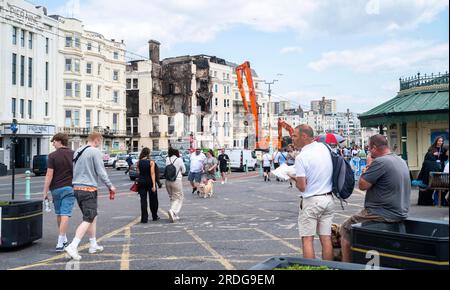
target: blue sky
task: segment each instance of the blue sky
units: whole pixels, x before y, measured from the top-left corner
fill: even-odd
[[[248,60],[261,77],[268,80],[280,79],[273,88],[275,100],[288,98],[295,107],[300,104],[307,110],[311,100],[325,97],[337,99],[339,112],[348,109],[361,113],[395,96],[399,88],[399,78],[414,75],[418,72],[430,74],[448,70],[449,54],[449,5],[447,0],[248,0],[219,0],[129,0],[125,1],[103,0],[81,0],[57,1],[33,0],[34,4],[47,6],[50,14],[76,17],[84,22],[86,29],[102,33],[106,38],[124,39],[128,50],[146,56],[148,39],[156,39],[162,43],[161,58],[183,55],[205,54],[214,55],[236,63]]]

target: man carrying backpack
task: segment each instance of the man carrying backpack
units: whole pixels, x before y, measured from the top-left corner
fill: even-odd
[[[186,171],[185,165],[183,160],[180,156],[178,150],[171,148],[168,151],[168,156],[166,160],[165,176],[166,178],[166,189],[169,195],[171,206],[168,212],[170,222],[174,223],[175,221],[179,220],[179,215],[183,202],[184,197],[182,185],[182,176]]]
[[[303,256],[307,259],[315,259],[314,242],[315,234],[319,235],[322,248],[322,260],[333,260],[333,249],[331,237],[331,230],[334,213],[333,186],[332,182],[333,172],[333,164],[329,149],[324,144],[315,142],[313,129],[307,125],[301,125],[296,128],[292,137],[294,143],[296,147],[301,148],[301,152],[296,158],[295,164],[296,176],[291,176],[297,188],[300,192],[300,209],[298,222],[299,226],[299,233],[302,240]]]
[[[369,139],[369,147],[370,155],[367,161],[367,165],[362,174],[359,181],[359,186],[360,190],[366,190],[364,210],[348,219],[341,227],[341,242],[343,262],[351,262],[351,230],[353,224],[368,222],[375,222],[396,223],[405,220],[408,216],[410,204],[411,184],[409,169],[405,161],[391,151],[385,136],[381,135],[375,135]]]

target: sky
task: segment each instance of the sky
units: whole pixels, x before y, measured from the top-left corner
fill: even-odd
[[[153,39],[161,41],[161,58],[201,54],[213,55],[235,63],[249,61],[260,77],[267,81],[278,80],[272,87],[274,101],[288,99],[295,108],[300,105],[308,111],[311,101],[324,97],[336,99],[338,111],[344,111],[348,108],[353,112],[362,113],[396,96],[399,90],[399,78],[415,76],[419,71],[422,75],[449,71],[449,0],[219,0],[70,0],[66,1],[44,0],[32,0],[33,4],[47,7],[50,15],[57,14],[82,20],[86,29],[103,34],[106,38],[124,40],[128,51],[148,57],[148,40]]]

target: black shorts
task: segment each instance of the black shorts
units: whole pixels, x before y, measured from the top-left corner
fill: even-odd
[[[220,166],[220,173],[224,173],[228,172],[228,170],[227,165],[223,166]]]
[[[264,172],[266,173],[270,173],[271,169],[271,167],[263,167]]]
[[[98,194],[96,190],[95,192],[83,191],[75,190],[74,193],[78,204],[83,215],[83,221],[85,222],[92,223],[97,215],[98,203],[97,196]]]

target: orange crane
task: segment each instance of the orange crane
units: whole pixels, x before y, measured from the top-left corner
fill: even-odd
[[[246,113],[248,114],[250,113],[250,109],[248,105],[245,91],[243,81],[243,75],[245,75],[249,91],[250,96],[251,108],[251,112],[254,118],[256,130],[256,149],[260,149],[259,134],[259,122],[258,109],[259,107],[257,102],[255,89],[250,65],[251,64],[247,61],[240,65],[236,69],[237,81],[239,90],[241,95]]]
[[[291,126],[286,122],[280,118],[278,120],[278,149],[281,150],[282,150],[282,143],[283,139],[282,134],[283,129],[286,129],[289,133],[291,139],[294,133],[294,128]]]

